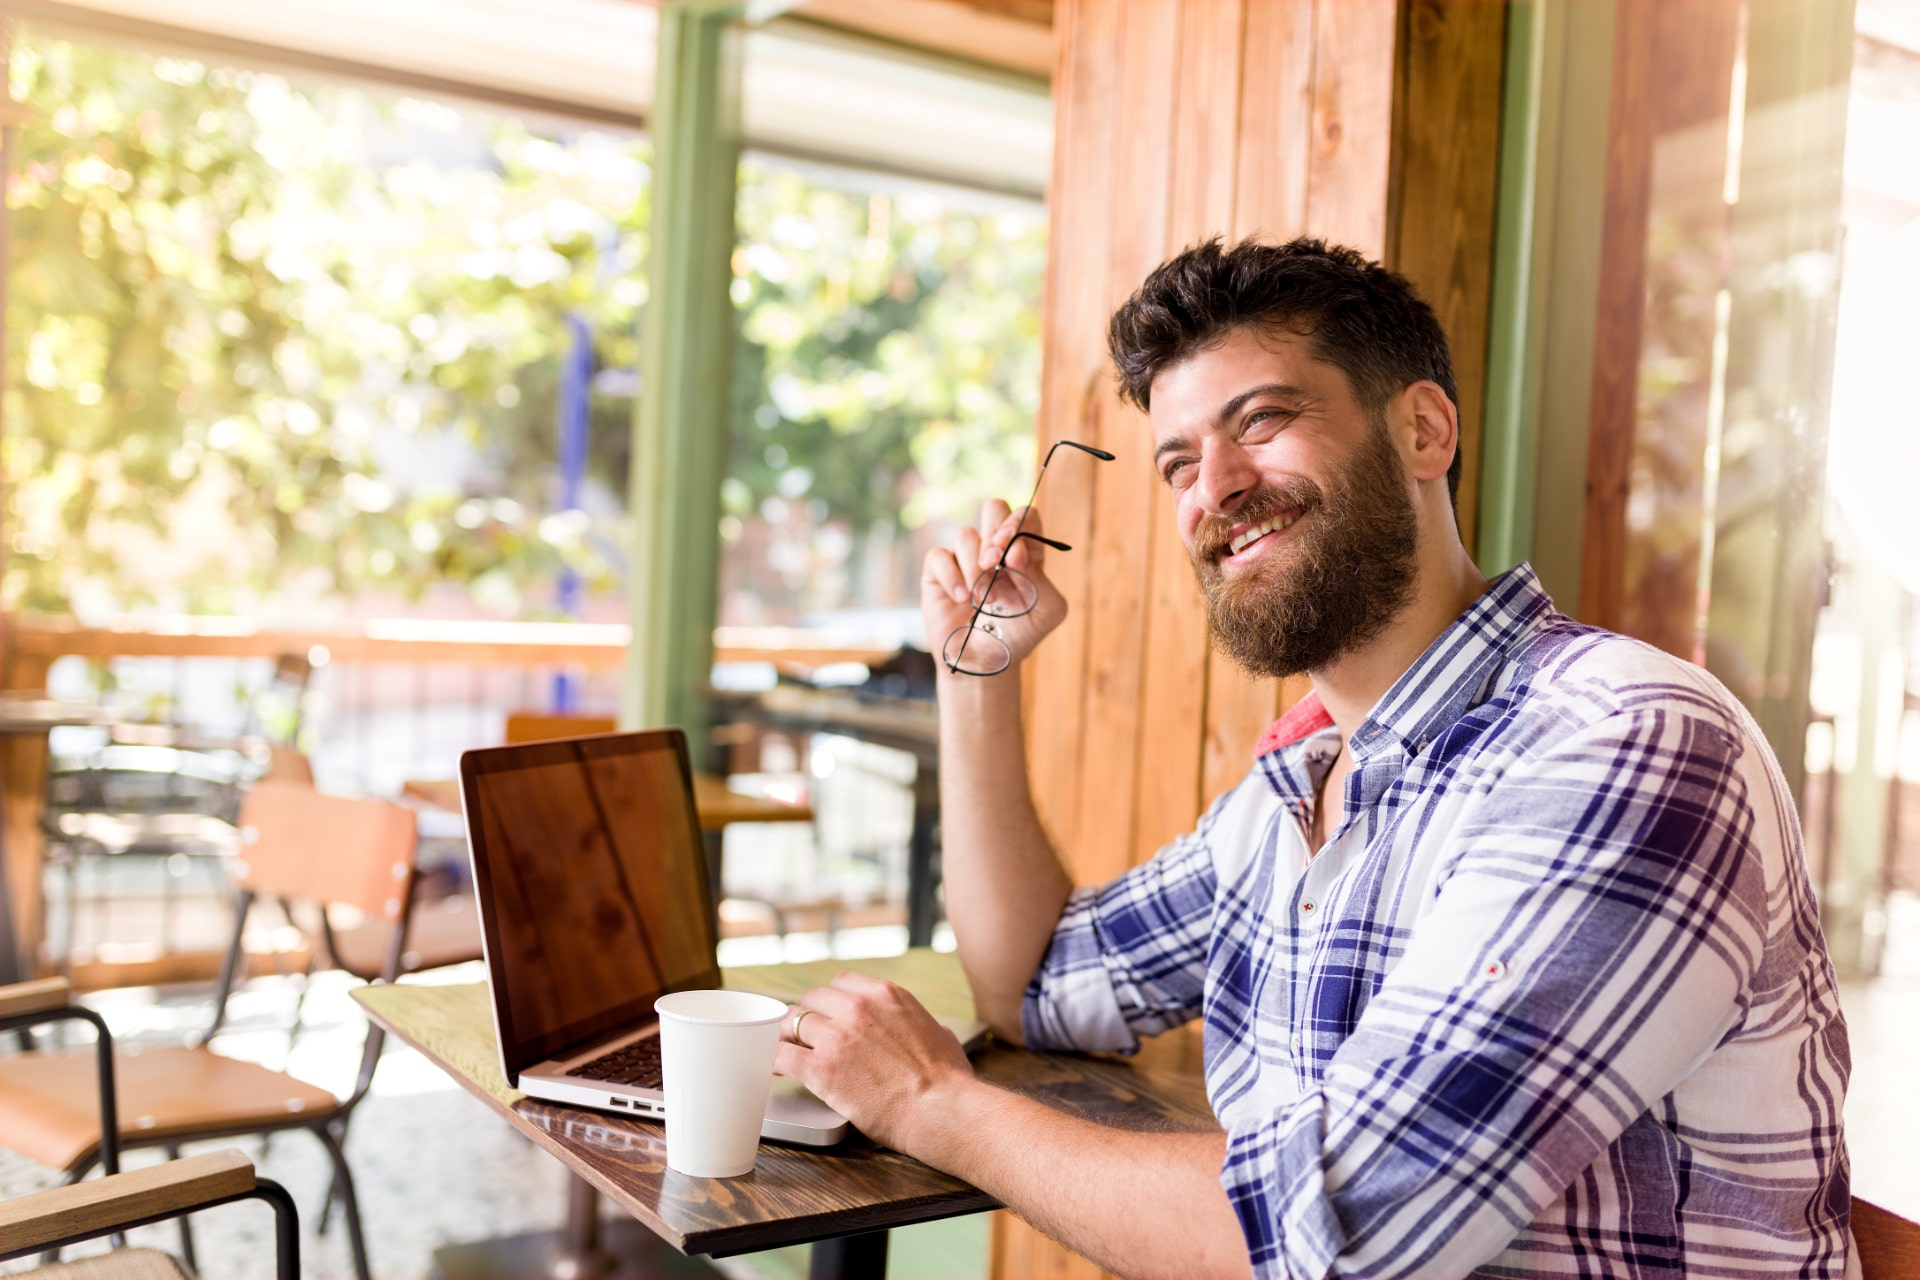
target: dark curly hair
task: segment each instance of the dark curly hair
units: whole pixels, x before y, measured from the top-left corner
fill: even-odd
[[[1305,236],[1277,246],[1248,240],[1227,248],[1218,237],[1186,250],[1155,269],[1110,321],[1108,342],[1123,397],[1144,410],[1149,409],[1152,382],[1160,371],[1220,342],[1243,325],[1284,330],[1309,339],[1315,357],[1342,370],[1362,408],[1377,416],[1405,386],[1431,379],[1459,404],[1447,339],[1431,308],[1420,298],[1409,281],[1351,249]],[[1463,460],[1457,449],[1447,475],[1450,497],[1456,498]]]

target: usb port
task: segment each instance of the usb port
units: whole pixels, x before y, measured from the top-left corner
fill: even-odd
[[[628,1100],[617,1097],[609,1097],[609,1105],[623,1108],[631,1106]]]

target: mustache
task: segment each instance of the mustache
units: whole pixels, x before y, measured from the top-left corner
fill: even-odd
[[[1208,515],[1197,527],[1193,538],[1192,557],[1199,566],[1213,566],[1228,552],[1231,542],[1231,529],[1236,525],[1262,523],[1285,512],[1297,510],[1302,516],[1324,505],[1324,496],[1319,486],[1305,477],[1289,477],[1252,494],[1232,518]]]

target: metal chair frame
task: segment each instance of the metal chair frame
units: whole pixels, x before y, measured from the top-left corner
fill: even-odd
[[[109,1173],[117,1172],[121,1150],[158,1147],[176,1158],[182,1143],[302,1129],[312,1132],[327,1150],[334,1172],[320,1226],[323,1231],[335,1201],[342,1207],[357,1279],[372,1280],[356,1192],[343,1144],[350,1114],[368,1094],[384,1044],[385,1031],[369,1021],[355,1087],[334,1109],[322,1115],[298,1114],[283,1120],[196,1129],[189,1138],[175,1134],[148,1138],[120,1132],[112,1081],[112,1044],[104,1022],[94,1011],[71,1005],[54,1010],[18,1015],[0,1022],[0,1031],[69,1018],[89,1021],[97,1028],[102,1088],[102,1139],[98,1150],[66,1173],[65,1183],[80,1181],[98,1164]],[[235,891],[233,930],[216,984],[212,1021],[193,1046],[204,1050],[224,1025],[229,1001],[244,959],[244,934],[249,911],[263,893],[244,885]],[[399,907],[377,981],[390,982],[401,972],[417,876],[409,856],[407,876],[398,887]],[[191,1230],[185,1215],[180,1216],[181,1252],[190,1270],[196,1263]]]
[[[187,1211],[170,1211],[127,1220],[107,1229],[82,1232],[23,1249],[0,1251],[0,1262],[12,1261],[36,1252],[57,1254],[61,1249],[106,1235],[119,1235],[125,1231],[175,1218],[184,1224],[188,1213],[253,1199],[264,1201],[272,1207],[275,1216],[276,1280],[300,1280],[300,1247],[297,1209],[289,1194],[280,1184],[269,1179],[257,1179],[252,1190],[206,1201]],[[192,1259],[187,1259],[189,1268],[193,1269]]]

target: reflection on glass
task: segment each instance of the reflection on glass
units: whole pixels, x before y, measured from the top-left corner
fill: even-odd
[[[483,839],[496,928],[496,960],[506,975],[514,1039],[522,1045],[547,1041],[637,1003],[650,1007],[652,996],[687,984],[714,971],[714,944],[701,881],[704,871],[678,754],[672,747],[639,752],[590,743],[553,745],[554,764],[487,774],[481,781],[479,810],[471,819]]]

